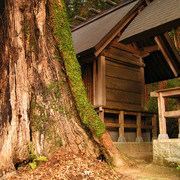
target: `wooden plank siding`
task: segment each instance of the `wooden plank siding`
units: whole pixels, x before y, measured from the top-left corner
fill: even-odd
[[[130,92],[126,92],[119,90],[117,90],[107,89],[106,94],[107,92],[107,101],[119,102],[129,104],[141,105],[141,95],[139,94],[134,93]]]
[[[116,63],[112,62],[107,59],[106,62],[106,76],[114,77],[118,79],[122,79],[135,82],[140,82],[139,79],[139,71],[140,73],[139,69],[135,68],[132,68],[125,65],[123,65]]]
[[[119,79],[115,77],[106,76],[106,87],[107,89],[111,89],[125,91],[130,92],[137,93],[141,92],[141,87],[138,85],[140,85],[139,82],[131,81],[129,81],[125,79]]]
[[[131,53],[127,51],[122,50],[117,46],[113,44],[112,45],[110,50],[111,54],[112,54],[116,56],[122,55],[119,57],[127,59],[130,61],[137,61],[137,57],[136,57]]]
[[[143,66],[139,59],[140,58],[135,57],[131,52],[120,50],[122,49],[118,48],[111,46],[110,49],[109,49],[105,51],[106,63],[105,74],[106,80],[106,106],[108,106],[116,108],[120,108],[124,110],[134,110],[136,111],[143,110],[142,101],[143,97],[142,96],[144,88],[142,86],[142,74],[143,76],[141,69]]]
[[[84,64],[82,67],[82,76],[83,80],[86,90],[88,98],[91,104],[93,104],[93,63],[87,63],[89,64]]]

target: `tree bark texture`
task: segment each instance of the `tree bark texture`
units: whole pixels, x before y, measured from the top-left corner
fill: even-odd
[[[119,157],[112,160],[118,165],[123,165],[124,161],[120,157],[119,153],[113,144],[108,133],[106,131],[100,139],[96,138],[91,129],[83,124],[81,116],[77,110],[77,105],[72,94],[72,84],[69,78],[64,61],[63,49],[60,49],[57,44],[57,38],[54,37],[51,20],[50,1],[46,0],[1,0],[0,19],[0,38],[1,42],[0,59],[0,146],[0,174],[14,170],[15,165],[29,159],[28,143],[33,142],[36,154],[40,155],[44,155],[48,157],[55,151],[60,150],[72,151],[76,152],[81,151],[91,156],[98,157],[102,151],[99,147],[105,147],[104,154],[108,157]],[[61,1],[57,2],[61,5]]]

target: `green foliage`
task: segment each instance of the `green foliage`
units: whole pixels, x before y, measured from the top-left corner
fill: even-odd
[[[172,29],[169,34],[171,37],[178,35],[177,34],[176,30],[174,29]]]
[[[157,113],[158,111],[157,102],[157,98],[150,98],[150,100],[146,103],[146,107],[149,112]]]
[[[157,83],[151,83],[153,84],[149,84],[148,87],[148,94],[149,100],[146,104],[146,109],[150,112],[158,113],[156,112],[158,112],[157,99],[158,98],[151,98],[150,96],[150,92],[157,90]]]
[[[176,99],[171,99],[170,97],[167,101],[167,110],[170,111],[177,110],[177,104]],[[170,88],[180,87],[180,79],[176,78],[178,79],[171,79],[167,80],[167,86],[165,87]]]
[[[87,9],[91,7],[92,7],[102,11],[107,9],[111,7],[111,6],[104,2],[104,0],[72,0],[64,0],[67,12],[68,20],[70,23],[74,25],[79,23],[78,21],[74,19],[74,16],[78,15],[86,18],[90,18],[91,17],[95,15]],[[118,3],[122,1],[123,0],[114,0],[112,1]]]
[[[30,161],[29,166],[33,169],[35,169],[37,166],[39,162],[44,162],[49,160],[46,159],[48,158],[44,156],[40,156],[40,157],[35,154],[34,151],[34,146],[32,142],[29,142],[28,146],[29,148],[29,154],[31,163]]]
[[[167,80],[167,88],[171,88],[180,87],[180,79],[176,78],[178,79],[171,79]]]
[[[173,41],[175,46],[178,51],[180,51],[180,47],[178,42],[179,42],[178,36],[178,32],[180,32],[180,28],[176,28],[178,29],[172,29],[169,33],[170,36]]]
[[[29,162],[29,167],[30,165],[31,169],[35,169],[37,167],[37,163],[34,161],[30,163]]]
[[[72,37],[71,32],[68,21],[67,22],[67,17],[64,4],[62,0],[60,5],[59,0],[51,0],[50,3],[50,7],[51,21],[53,29],[53,33],[59,49],[61,52],[62,57],[64,62],[66,71],[68,78],[71,90],[75,100],[77,109],[79,113],[79,115],[84,125],[88,128],[99,138],[100,138],[105,131],[105,126],[98,116],[93,107],[88,100],[85,88],[82,80],[81,73],[81,69],[79,64],[77,60],[73,45]]]

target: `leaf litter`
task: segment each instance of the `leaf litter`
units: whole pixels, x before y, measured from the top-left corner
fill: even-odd
[[[106,163],[100,160],[96,159],[92,157],[88,157],[85,153],[80,152],[76,154],[72,152],[59,152],[55,154],[54,154],[52,158],[47,162],[43,163],[40,164],[36,169],[32,170],[28,166],[24,167],[20,167],[17,171],[15,175],[7,178],[5,179],[20,180],[32,180],[30,179],[37,180],[90,180],[130,180],[134,178],[131,178],[131,177],[115,171],[115,169],[110,168]]]

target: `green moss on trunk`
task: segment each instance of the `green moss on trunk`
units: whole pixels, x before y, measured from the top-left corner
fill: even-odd
[[[50,0],[50,11],[51,21],[53,29],[53,33],[56,41],[61,52],[61,55],[63,59],[70,85],[71,90],[75,100],[77,109],[82,122],[85,126],[91,130],[91,131],[96,137],[101,138],[102,135],[105,131],[105,126],[98,116],[93,107],[90,103],[87,97],[86,91],[82,80],[81,73],[81,69],[79,64],[77,60],[73,44],[71,32],[67,18],[65,7],[63,0]]]

